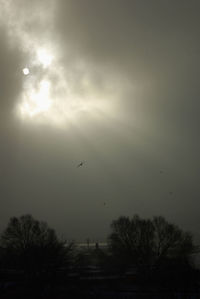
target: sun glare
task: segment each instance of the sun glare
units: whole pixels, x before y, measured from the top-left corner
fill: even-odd
[[[26,75],[28,75],[30,72],[28,68],[24,68],[23,70],[23,74]]]
[[[46,68],[51,65],[51,64],[53,60],[53,55],[45,49],[41,48],[42,49],[38,49],[37,52],[37,59],[40,64],[42,64],[43,67]]]
[[[22,114],[27,114],[30,116],[34,116],[46,111],[51,107],[51,103],[52,103],[49,95],[50,83],[49,81],[43,80],[39,85],[39,86],[38,90],[27,90],[27,91],[24,95],[24,101],[20,109]]]
[[[22,119],[30,120],[36,123],[46,123],[55,125],[62,128],[71,123],[77,123],[79,118],[80,120],[82,115],[88,115],[92,111],[94,117],[95,111],[99,111],[99,107],[104,107],[101,99],[102,95],[97,92],[91,83],[92,81],[88,77],[86,68],[81,69],[83,75],[79,77],[75,85],[75,80],[70,69],[66,76],[66,70],[59,63],[57,58],[56,51],[50,52],[51,47],[37,48],[33,52],[33,59],[28,62],[31,68],[31,76],[26,76],[30,73],[29,68],[25,67],[22,71],[25,76],[24,79],[23,90],[17,110]],[[76,78],[76,71],[74,75]]]

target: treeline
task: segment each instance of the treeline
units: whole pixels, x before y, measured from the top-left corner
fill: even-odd
[[[93,265],[104,271],[104,275],[114,274],[123,275],[129,271],[134,271],[136,279],[144,281],[155,281],[159,282],[174,281],[188,284],[199,275],[193,264],[192,257],[193,253],[197,251],[197,247],[194,244],[192,233],[185,232],[175,225],[167,222],[165,218],[159,216],[152,219],[143,219],[137,215],[131,218],[127,217],[121,217],[111,223],[111,232],[107,239],[108,246],[105,250],[98,247],[91,249],[86,247],[82,252],[74,243],[68,243],[58,238],[55,231],[49,227],[47,223],[34,219],[31,215],[24,215],[18,218],[14,217],[11,218],[5,230],[2,232],[0,240],[0,263],[1,275],[9,270],[14,270],[24,274],[24,276],[27,280],[34,281],[38,280],[55,281],[58,273],[62,273],[63,277],[67,277],[70,271],[81,271],[82,268]]]

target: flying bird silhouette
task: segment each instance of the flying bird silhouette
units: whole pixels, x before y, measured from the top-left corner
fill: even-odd
[[[77,168],[82,167],[80,166],[84,166],[82,165],[86,162],[85,161],[81,161],[77,166]]]

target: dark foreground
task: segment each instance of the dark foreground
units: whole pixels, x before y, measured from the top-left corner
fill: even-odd
[[[197,282],[188,284],[176,285],[176,281],[173,285],[170,281],[163,281],[161,284],[159,281],[143,282],[133,275],[118,276],[116,275],[108,275],[102,276],[102,273],[98,273],[98,269],[90,269],[79,275],[71,273],[70,275],[64,276],[58,273],[50,279],[34,280],[27,279],[23,273],[10,272],[3,276],[1,276],[0,289],[0,298],[5,299],[10,298],[21,299],[25,298],[29,299],[36,298],[59,299],[70,298],[95,298],[110,299],[114,298],[125,299],[141,299],[145,298],[154,299],[168,299],[172,298],[177,299],[183,298],[188,299],[196,299],[200,298],[200,283]]]

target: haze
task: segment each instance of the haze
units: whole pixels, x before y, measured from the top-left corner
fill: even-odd
[[[200,2],[193,0],[177,0],[171,1],[153,0],[149,1],[139,0],[16,0],[0,0],[0,178],[1,205],[0,226],[4,229],[10,217],[30,213],[37,219],[45,220],[61,235],[68,239],[84,240],[88,237],[96,241],[102,241],[106,239],[111,221],[122,215],[131,216],[136,213],[143,217],[150,217],[160,215],[197,235],[200,229],[199,210],[200,173],[199,166],[199,130],[200,88],[199,84],[200,22]],[[80,167],[76,166],[82,161],[86,162]]]

